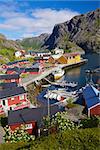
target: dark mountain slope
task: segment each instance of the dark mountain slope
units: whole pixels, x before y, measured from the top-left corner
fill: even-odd
[[[86,51],[84,52],[99,52],[100,46],[99,48],[100,38],[99,34],[100,20],[100,9],[98,9],[96,10],[83,15],[76,16],[69,21],[67,21],[67,22],[55,25],[55,26],[52,33],[48,39],[46,41],[43,46],[47,47],[45,48],[54,49],[56,47],[64,47],[64,48],[68,47],[69,43],[69,42],[73,42],[77,44],[80,47]]]

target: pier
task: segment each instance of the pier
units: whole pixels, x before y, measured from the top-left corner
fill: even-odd
[[[89,60],[85,59],[82,59],[81,61],[77,63],[67,64],[57,64],[57,66],[49,69],[47,69],[42,73],[41,74],[28,76],[27,78],[23,78],[22,80],[22,84],[26,89],[27,85],[28,85],[34,82],[39,81],[43,79],[49,75],[53,72],[57,70],[58,67],[65,68],[71,68],[82,65],[83,64],[87,62]]]

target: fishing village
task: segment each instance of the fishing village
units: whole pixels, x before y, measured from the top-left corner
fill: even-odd
[[[17,61],[7,63],[0,66],[1,75],[0,73],[0,114],[2,119],[7,118],[6,124],[10,127],[12,131],[24,124],[26,126],[28,133],[32,135],[39,136],[43,134],[42,131],[44,127],[43,124],[43,118],[46,117],[50,117],[50,118],[59,112],[67,112],[67,118],[74,122],[79,124],[80,119],[84,119],[88,117],[96,115],[100,115],[100,105],[99,88],[99,84],[94,84],[92,80],[92,75],[94,72],[98,73],[100,70],[98,67],[95,71],[87,70],[86,71],[86,76],[88,76],[88,81],[86,81],[86,85],[84,87],[78,88],[78,82],[73,82],[67,81],[63,79],[65,72],[65,68],[67,72],[70,69],[83,65],[89,61],[87,59],[83,59],[80,53],[64,53],[64,50],[56,48],[53,54],[50,52],[38,52],[36,53],[30,52],[26,55],[25,51],[19,51],[15,53]],[[91,93],[93,96],[93,101],[91,101]],[[86,113],[83,113],[83,109],[84,111]]]
[[[0,150],[100,150],[100,30],[100,15],[99,2],[98,0],[86,1],[77,1],[55,0],[49,1],[41,0],[35,1],[37,0],[7,0],[9,1],[0,0]]]

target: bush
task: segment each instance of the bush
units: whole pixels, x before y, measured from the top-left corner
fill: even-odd
[[[31,142],[19,142],[16,144],[14,143],[10,144],[4,144],[0,145],[0,150],[32,150],[99,150],[99,149],[100,129],[96,128],[92,128],[90,129],[81,129],[69,130],[62,132],[61,132],[57,134],[52,134],[47,137],[41,137],[41,138]]]
[[[15,128],[17,129],[13,131],[10,129],[11,128],[7,126],[4,128],[6,133],[4,136],[4,138],[5,142],[9,143],[13,143],[14,142],[15,143],[22,140],[23,141],[27,141],[34,140],[35,137],[31,135],[32,136],[29,135],[25,128],[25,126],[21,125],[21,127],[17,128]]]
[[[48,128],[53,126],[54,128],[54,126],[57,127],[58,131],[72,130],[81,127],[77,125],[73,122],[67,118],[67,114],[66,113],[68,112],[60,112],[56,113],[54,117],[50,120],[47,116],[47,118],[44,118],[43,122],[44,121],[45,128]]]
[[[100,117],[96,116],[94,116],[89,118],[88,118],[81,121],[82,127],[83,128],[89,128],[100,127]]]

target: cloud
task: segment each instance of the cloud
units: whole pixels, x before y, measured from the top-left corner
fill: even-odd
[[[17,32],[22,34],[24,35],[20,35],[21,37],[24,36],[24,37],[38,35],[42,33],[51,33],[53,28],[55,24],[61,23],[69,20],[73,17],[77,15],[79,15],[79,13],[68,9],[61,9],[59,10],[47,8],[43,9],[36,9],[29,11],[28,11],[24,13],[20,11],[16,11],[15,7],[11,6],[11,8],[6,7],[8,6],[3,6],[0,12],[0,18],[3,18],[3,22],[0,23],[0,30],[6,30],[10,32]],[[8,9],[5,9],[6,8]]]

